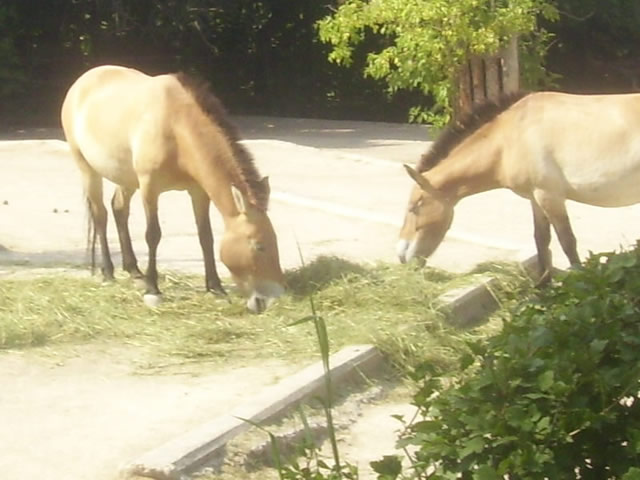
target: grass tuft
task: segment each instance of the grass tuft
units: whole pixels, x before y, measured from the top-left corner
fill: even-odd
[[[365,266],[334,257],[320,257],[303,267],[287,272],[288,293],[261,315],[253,315],[246,311],[244,299],[231,292],[229,300],[205,293],[201,276],[172,273],[163,276],[161,285],[165,298],[159,308],[151,309],[142,304],[141,294],[127,277],[104,285],[96,278],[82,278],[75,275],[57,275],[29,278],[7,278],[0,280],[0,349],[16,349],[84,343],[104,340],[148,347],[158,354],[184,360],[221,362],[231,357],[258,359],[278,358],[293,362],[318,356],[315,333],[306,324],[290,325],[295,321],[309,315],[309,295],[313,295],[315,307],[325,321],[333,352],[349,344],[374,343],[387,353],[393,362],[405,368],[426,360],[445,367],[451,363],[468,338],[491,333],[500,325],[500,313],[492,321],[471,331],[460,331],[444,323],[436,298],[446,290],[474,282],[480,274],[498,277],[497,297],[506,307],[518,298],[529,284],[515,265],[496,264],[486,265],[466,275],[455,275],[435,269],[385,264]]]

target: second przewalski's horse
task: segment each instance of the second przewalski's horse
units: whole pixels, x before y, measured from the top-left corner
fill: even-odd
[[[442,241],[453,220],[454,207],[461,198],[497,188],[507,188],[530,201],[533,213],[535,241],[543,283],[551,276],[550,225],[554,228],[564,252],[573,266],[580,263],[574,236],[565,206],[566,199],[586,204],[604,207],[622,207],[640,202],[640,94],[596,95],[578,95],[550,92],[539,92],[505,97],[500,103],[481,106],[460,122],[447,128],[423,156],[415,169],[405,164],[406,170],[414,181],[397,248],[397,254],[402,262],[431,255]]]

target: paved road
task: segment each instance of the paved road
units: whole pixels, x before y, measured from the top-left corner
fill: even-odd
[[[270,176],[272,188],[271,217],[276,229],[284,266],[291,269],[300,265],[297,243],[308,262],[318,255],[336,255],[358,261],[395,261],[394,246],[411,184],[400,163],[415,163],[428,144],[425,127],[359,122],[339,122],[249,117],[237,119],[247,145],[254,154],[261,172]],[[46,469],[53,465],[61,472],[65,468],[77,472],[65,478],[102,478],[95,469],[98,464],[102,473],[116,470],[118,459],[111,455],[119,449],[134,452],[157,446],[136,435],[124,435],[119,425],[103,421],[108,407],[95,403],[95,395],[104,396],[104,384],[120,402],[108,402],[123,407],[113,414],[123,418],[128,414],[139,420],[136,408],[147,409],[145,386],[136,383],[144,403],[121,402],[132,388],[130,375],[119,366],[103,367],[100,379],[88,373],[86,366],[73,361],[61,366],[54,362],[36,362],[27,355],[3,355],[0,359],[0,380],[12,397],[0,394],[0,411],[9,411],[14,424],[11,436],[1,436],[12,440],[0,450],[12,452],[12,458],[0,455],[0,469],[8,480],[25,478],[25,464],[33,468],[28,478],[48,478]],[[22,263],[44,267],[84,263],[86,221],[79,177],[69,157],[66,144],[59,140],[59,131],[44,130],[33,132],[10,132],[11,141],[0,141],[0,274],[19,270]],[[466,270],[482,260],[515,260],[533,252],[532,221],[527,202],[501,189],[465,199],[459,204],[451,231],[430,262],[437,266],[456,271]],[[582,256],[590,250],[614,249],[634,242],[640,235],[640,206],[609,210],[574,204],[568,206]],[[201,257],[187,194],[173,191],[160,197],[160,214],[163,236],[159,251],[159,267],[202,272]],[[165,378],[159,382],[170,392],[182,392],[200,404],[224,404],[217,391],[207,398],[208,379],[185,386],[183,381]],[[134,198],[132,213],[132,236],[141,261],[145,256],[143,214],[138,200]],[[164,418],[180,427],[181,420],[174,414],[194,407],[180,402],[157,406],[153,419]],[[60,420],[75,414],[81,416],[84,430],[66,431]],[[553,247],[557,266],[567,266],[554,238]],[[19,428],[33,418],[49,430]],[[218,239],[223,229],[215,212],[212,218]],[[71,397],[51,393],[54,384],[62,386]],[[114,251],[118,249],[113,223],[109,224]],[[75,454],[61,455],[65,441]],[[93,390],[86,386],[91,377],[100,384]],[[231,385],[231,380],[215,379],[215,385]],[[83,451],[81,446],[95,445],[97,450]],[[95,416],[85,413],[101,409]]]
[[[399,124],[243,117],[237,120],[247,146],[253,153],[262,173],[270,176],[272,190],[271,217],[277,232],[283,264],[287,268],[299,266],[298,243],[307,262],[319,254],[335,255],[362,261],[380,260],[395,261],[395,243],[411,183],[400,163],[414,163],[429,145],[426,127]],[[58,140],[0,141],[0,165],[2,169],[0,188],[0,246],[4,247],[0,267],[10,259],[31,261],[35,263],[84,262],[85,215],[78,174],[69,159],[65,144]],[[507,190],[496,190],[465,199],[458,205],[453,225],[443,244],[430,261],[433,265],[455,271],[463,271],[484,260],[514,260],[534,252],[531,214],[527,202]],[[639,206],[616,209],[604,209],[569,203],[568,208],[582,254],[629,245],[640,237]],[[163,232],[159,253],[159,268],[178,268],[201,271],[201,258],[187,194],[171,191],[160,198],[160,216]],[[133,198],[132,225],[135,246],[142,260],[146,249],[143,239],[144,222],[140,202]],[[552,243],[556,265],[563,267],[567,264],[555,238]],[[26,135],[56,137],[60,132],[44,130],[40,132],[12,133],[13,139]],[[213,221],[217,236],[221,236],[223,226],[214,212]],[[110,224],[111,237],[117,252],[115,228]]]
[[[238,120],[248,147],[254,154],[261,172],[270,176],[273,194],[270,214],[277,232],[284,266],[291,268],[299,265],[297,242],[307,261],[319,254],[332,254],[360,260],[379,259],[393,260],[396,231],[409,185],[398,162],[413,162],[425,148],[426,128],[417,126],[285,119],[275,121],[267,118],[251,117]],[[0,142],[0,163],[4,172],[0,196],[0,244],[6,249],[4,257],[41,263],[82,262],[84,258],[85,215],[78,173],[70,162],[64,142],[48,140],[14,141]],[[184,268],[195,271],[201,271],[201,258],[187,195],[182,192],[168,192],[160,198],[160,216],[163,232],[159,255],[160,268]],[[132,225],[135,246],[142,259],[146,250],[143,240],[144,225],[141,205],[133,198]],[[214,212],[211,216],[219,239],[223,226]],[[58,131],[41,131],[30,136],[60,137]],[[115,229],[110,223],[110,236],[117,252]]]

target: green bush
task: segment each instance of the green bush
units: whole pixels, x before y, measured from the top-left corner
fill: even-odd
[[[455,478],[484,480],[503,479],[640,479],[640,439],[640,247],[621,253],[592,254],[582,269],[569,272],[536,297],[518,308],[499,334],[487,341],[469,344],[471,353],[462,357],[462,375],[454,380],[429,377],[427,366],[419,372],[421,387],[414,399],[421,412],[421,419],[408,427],[400,442],[410,453],[411,469],[403,474],[398,471],[399,460],[379,462],[377,469],[383,479],[408,478],[450,479]]]

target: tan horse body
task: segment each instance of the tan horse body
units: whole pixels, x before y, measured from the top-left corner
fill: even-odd
[[[132,69],[115,66],[101,66],[85,72],[70,88],[63,103],[61,117],[63,128],[73,156],[82,174],[84,187],[102,254],[102,270],[106,279],[113,279],[113,268],[106,236],[107,213],[103,201],[103,177],[116,184],[112,205],[120,242],[124,269],[135,277],[142,277],[132,247],[128,228],[129,202],[135,191],[140,189],[147,222],[146,238],[149,249],[149,261],[145,279],[147,300],[155,304],[160,294],[157,284],[156,253],[161,234],[157,212],[158,196],[166,190],[187,190],[191,198],[204,259],[206,288],[215,292],[224,293],[214,262],[213,239],[209,217],[209,207],[211,200],[223,216],[225,230],[220,249],[221,258],[236,282],[249,297],[247,304],[252,311],[263,311],[269,299],[282,295],[284,285],[275,233],[266,212],[269,193],[267,178],[260,178],[250,155],[241,144],[221,105],[210,92],[182,74],[151,77]]]
[[[431,255],[442,241],[452,222],[454,206],[461,198],[496,188],[508,188],[531,202],[534,222],[534,234],[543,281],[548,280],[552,268],[549,249],[551,224],[554,229],[564,251],[572,265],[580,264],[575,238],[564,206],[567,199],[596,206],[609,207],[627,206],[640,201],[640,94],[600,95],[577,95],[549,92],[540,92],[509,99],[501,105],[482,108],[459,126],[447,129],[423,156],[416,169],[404,165],[416,184],[412,190],[397,249],[401,262]]]

